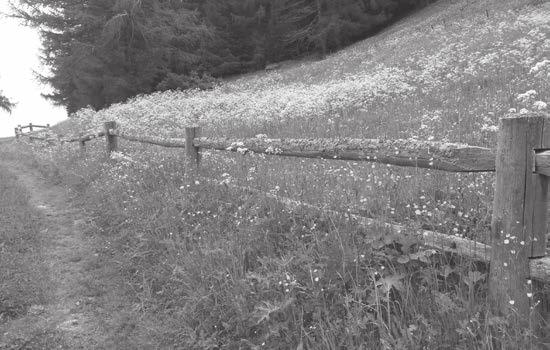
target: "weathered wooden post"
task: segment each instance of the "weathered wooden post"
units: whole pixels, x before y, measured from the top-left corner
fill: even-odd
[[[118,149],[118,136],[114,135],[112,135],[110,131],[112,130],[116,130],[117,128],[117,124],[116,121],[104,122],[104,127],[105,135],[107,143],[107,152],[109,156],[112,152],[116,152]]]
[[[19,131],[17,127],[14,128],[15,132],[15,138],[18,139],[19,139],[20,135],[19,136]]]
[[[544,131],[550,129],[550,117],[541,113],[501,118],[496,163],[496,180],[491,228],[492,245],[489,284],[489,300],[494,311],[500,314],[516,318],[518,323],[527,326],[529,323],[536,328],[540,318],[535,310],[537,285],[530,280],[529,259],[540,256],[544,252],[542,247],[545,245],[548,180],[545,176],[534,174],[535,166],[535,149],[550,148],[550,134]]]
[[[200,137],[201,129],[200,127],[186,127],[186,138],[185,149],[186,153],[189,163],[198,166],[200,163],[200,153],[199,147],[196,147],[193,142],[195,138]]]
[[[86,152],[86,147],[85,142],[83,138],[84,133],[80,133],[79,136],[79,148],[81,155],[84,155]]]
[[[33,131],[33,124],[31,123],[28,124],[29,132],[30,133],[34,132]],[[34,139],[30,136],[32,135],[29,135],[28,139],[30,143],[34,143]]]

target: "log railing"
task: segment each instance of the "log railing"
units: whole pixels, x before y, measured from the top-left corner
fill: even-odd
[[[50,124],[42,125],[38,125],[30,123],[27,125],[18,125],[15,129],[15,135],[16,139],[17,139],[22,136],[31,136],[35,128],[46,129],[50,129]],[[30,130],[26,133],[23,132],[24,129],[28,129]]]
[[[483,172],[495,170],[495,152],[490,149],[460,144],[412,140],[348,139],[280,139],[258,138],[237,139],[223,138],[212,138],[200,137],[193,142],[196,147],[207,149],[257,153],[306,158],[315,158],[358,161],[375,161],[381,163],[400,166],[426,168],[454,172]]]
[[[490,263],[489,286],[489,300],[494,310],[501,314],[517,316],[536,329],[540,329],[542,323],[550,318],[550,299],[542,284],[550,282],[550,258],[546,255],[548,195],[548,181],[550,174],[550,115],[538,113],[508,117],[500,119],[499,143],[496,150],[462,144],[412,140],[346,139],[273,139],[261,137],[239,139],[227,138],[200,137],[200,127],[186,128],[185,138],[165,138],[130,134],[120,130],[115,122],[105,123],[103,131],[81,135],[75,138],[60,140],[64,142],[78,142],[83,150],[86,142],[105,135],[108,154],[118,150],[118,139],[169,147],[184,148],[190,163],[194,166],[200,164],[200,150],[206,149],[244,153],[255,153],[283,156],[337,160],[365,161],[454,172],[496,172],[495,190],[490,245],[431,231],[419,231],[426,247],[457,253],[478,261]],[[303,206],[335,214],[346,215],[361,225],[381,225],[397,233],[405,231],[403,226],[380,222],[368,218],[331,211],[271,194],[260,192],[269,197],[273,197],[288,207]],[[242,190],[259,191],[247,187]]]

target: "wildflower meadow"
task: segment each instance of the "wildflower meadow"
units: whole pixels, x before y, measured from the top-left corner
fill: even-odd
[[[417,234],[423,228],[488,244],[494,187],[494,173],[444,173],[436,170],[391,166],[378,163],[282,157],[235,152],[202,151],[201,167],[190,166],[181,150],[121,141],[119,151],[106,158],[103,138],[88,142],[84,151],[75,144],[20,143],[17,147],[48,179],[66,185],[93,217],[92,232],[105,243],[105,251],[123,277],[133,309],[117,329],[128,336],[147,339],[163,349],[491,349],[537,349],[533,338],[547,345],[549,332],[537,335],[506,317],[492,314],[487,304],[488,265],[450,253],[441,253],[423,245]],[[491,0],[467,1],[441,0],[381,31],[374,36],[319,60],[310,59],[284,64],[279,69],[230,78],[207,90],[170,91],[139,96],[102,110],[82,109],[52,130],[66,136],[101,128],[105,121],[117,121],[121,130],[138,135],[184,138],[186,126],[201,126],[203,135],[225,137],[314,138],[339,138],[406,139],[452,142],[495,148],[499,117],[550,110],[550,3],[546,1]],[[343,215],[353,214],[405,226],[403,234],[391,233],[384,225],[364,227]],[[332,216],[306,207],[291,210],[261,191],[345,214]]]

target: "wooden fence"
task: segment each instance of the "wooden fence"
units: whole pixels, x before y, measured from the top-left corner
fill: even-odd
[[[547,255],[547,237],[548,185],[550,173],[550,116],[546,114],[529,114],[500,119],[497,150],[460,144],[412,140],[344,139],[272,139],[265,137],[236,139],[228,138],[201,137],[199,127],[186,128],[185,138],[163,138],[129,134],[119,129],[116,122],[106,122],[102,131],[62,140],[62,142],[78,142],[84,151],[86,141],[105,136],[108,154],[117,150],[119,139],[169,147],[184,148],[190,165],[197,167],[200,163],[200,149],[207,149],[245,153],[256,153],[282,156],[377,162],[401,166],[425,168],[453,172],[496,172],[490,246],[475,241],[431,231],[421,231],[424,243],[429,247],[452,252],[480,261],[490,263],[489,284],[489,301],[495,311],[503,315],[516,316],[519,321],[539,332],[550,320],[550,298],[544,284],[550,283],[550,259]],[[381,225],[396,232],[402,232],[404,227],[358,216],[345,214],[362,225]],[[291,199],[263,193],[291,207],[304,206],[322,210],[309,204],[295,201]],[[246,187],[245,190],[260,191]],[[343,213],[328,211],[337,214]]]
[[[17,139],[22,136],[33,136],[31,135],[35,128],[45,129],[49,129],[50,128],[50,124],[42,125],[38,125],[30,123],[27,125],[23,125],[25,126],[18,125],[15,129],[15,135],[16,139]],[[23,129],[29,129],[29,133],[24,133]]]

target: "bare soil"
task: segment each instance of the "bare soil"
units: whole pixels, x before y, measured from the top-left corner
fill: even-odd
[[[43,305],[32,305],[25,316],[0,325],[0,349],[130,349],[150,347],[144,344],[135,344],[131,336],[136,324],[132,305],[128,300],[123,283],[118,273],[114,258],[109,249],[109,241],[104,237],[95,237],[89,234],[93,229],[92,220],[82,208],[75,204],[66,188],[49,183],[41,177],[37,170],[27,168],[19,164],[0,164],[7,167],[29,191],[31,195],[30,202],[43,213],[43,224],[41,232],[43,236],[43,251],[44,263],[49,271],[47,291],[49,301]]]

